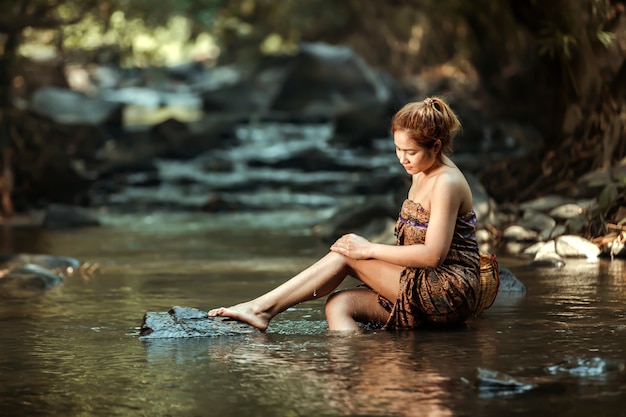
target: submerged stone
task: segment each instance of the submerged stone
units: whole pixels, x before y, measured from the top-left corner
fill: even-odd
[[[81,264],[80,260],[70,257],[49,255],[43,254],[31,254],[24,253],[20,254],[14,254],[0,255],[0,268],[12,270],[28,264],[34,264],[44,268],[57,271],[58,270],[73,270],[79,268]]]
[[[241,322],[221,317],[209,318],[206,312],[195,308],[175,306],[171,308],[168,312],[148,312],[144,315],[143,322],[140,329],[140,339],[181,338],[232,336],[242,335],[257,332],[256,328]]]
[[[484,368],[478,368],[472,386],[479,392],[484,395],[508,395],[521,393],[532,389],[536,387],[536,384],[520,378],[515,378],[507,374],[493,370]]]
[[[44,294],[50,289],[64,282],[60,275],[48,269],[36,264],[26,264],[13,270],[5,276],[0,277],[0,298],[27,298],[39,296]]]
[[[551,374],[566,374],[583,377],[603,375],[613,372],[623,372],[626,368],[625,364],[622,360],[605,359],[597,357],[587,358],[574,358],[568,357],[563,361],[554,365],[547,367],[547,371]]]
[[[8,254],[0,256],[0,298],[26,298],[39,296],[44,294],[50,289],[63,283],[65,275],[73,273],[81,267],[81,262],[75,258],[41,254]]]

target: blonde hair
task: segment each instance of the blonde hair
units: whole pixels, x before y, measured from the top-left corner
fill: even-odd
[[[445,101],[438,97],[428,97],[422,101],[409,103],[402,107],[393,117],[391,125],[391,132],[402,131],[406,132],[419,146],[426,148],[432,148],[438,139],[442,145],[442,154],[448,154],[452,152],[452,142],[455,136],[461,129],[461,123],[456,115]]]

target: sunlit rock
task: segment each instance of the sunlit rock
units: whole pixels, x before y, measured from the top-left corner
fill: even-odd
[[[121,118],[122,108],[120,104],[107,101],[101,98],[93,97],[67,89],[56,87],[45,87],[38,90],[34,93],[30,103],[29,109],[36,114],[47,118],[59,124],[78,125],[101,125],[107,123],[121,123]]]
[[[533,261],[530,263],[534,266],[548,267],[559,268],[563,267],[565,263],[562,256],[557,253],[556,248],[556,244],[554,240],[552,240],[539,247],[535,254]]]
[[[576,216],[580,214],[585,210],[577,204],[572,203],[568,203],[560,206],[555,207],[554,209],[550,210],[549,215],[554,218],[558,220],[567,220]]]
[[[557,195],[549,195],[521,203],[518,207],[522,210],[548,211],[562,205],[567,204],[571,202],[571,200],[565,197]]]
[[[506,228],[503,232],[503,238],[506,240],[521,242],[519,241],[534,241],[538,239],[538,234],[535,230],[530,230],[518,225],[511,225]]]
[[[579,236],[571,235],[559,236],[555,241],[555,252],[566,258],[586,257],[592,259],[599,257],[601,251],[598,246],[586,239]]]
[[[545,242],[537,242],[526,248],[522,251],[522,254],[528,256],[534,257],[541,249],[549,243]]]

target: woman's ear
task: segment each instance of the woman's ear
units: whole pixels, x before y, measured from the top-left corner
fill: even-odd
[[[439,139],[438,139],[434,142],[432,150],[436,153],[440,153],[442,149],[442,141]]]

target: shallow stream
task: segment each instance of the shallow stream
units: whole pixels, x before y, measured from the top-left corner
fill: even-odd
[[[275,318],[267,332],[246,336],[141,342],[137,334],[145,311],[165,311],[175,304],[207,309],[248,299],[278,284],[317,259],[327,249],[308,233],[319,212],[252,214],[166,214],[110,216],[103,227],[61,232],[3,228],[4,251],[64,255],[99,264],[101,269],[91,276],[68,276],[65,283],[38,300],[0,302],[0,416],[26,416],[177,416],[275,416],[626,416],[626,264],[622,261],[569,261],[563,269],[530,269],[524,260],[504,257],[499,260],[527,285],[528,294],[519,304],[496,305],[461,329],[441,331],[384,332],[369,331],[362,334],[329,334],[323,316],[323,300],[298,305]],[[472,388],[477,368],[486,368],[531,381],[536,387],[521,393],[497,395]]]

